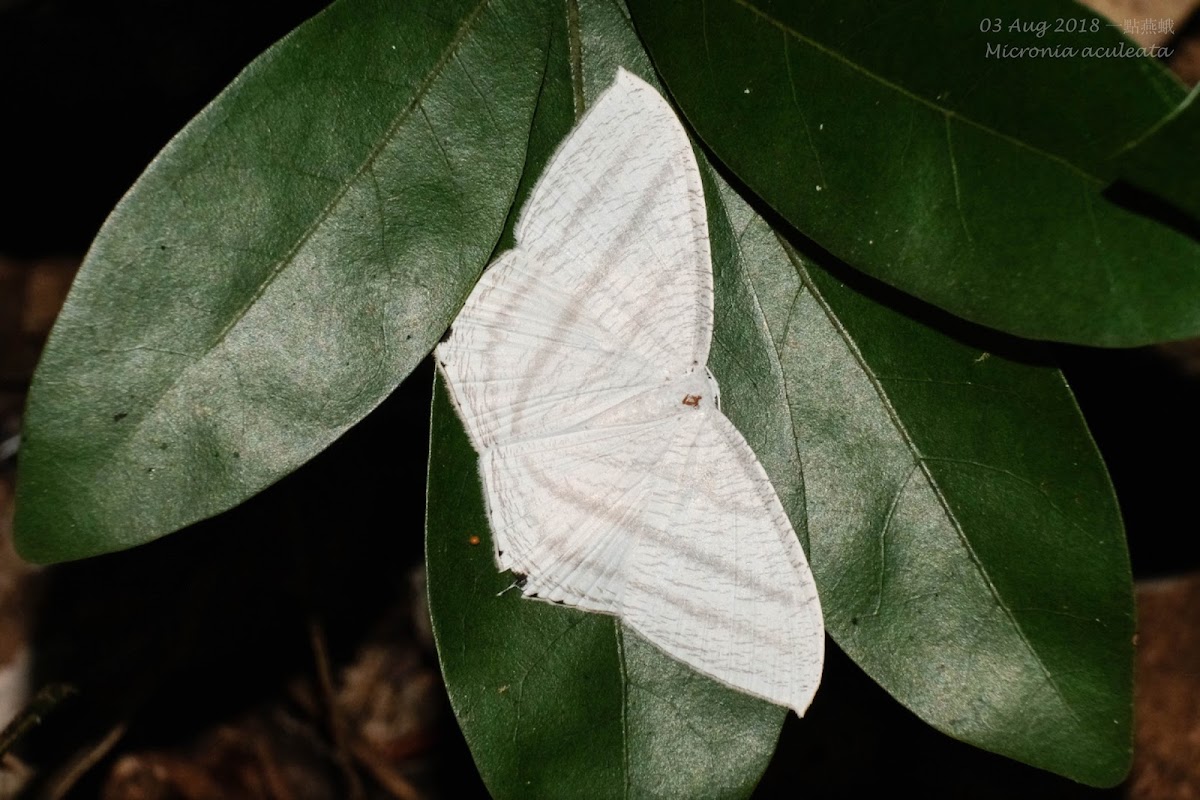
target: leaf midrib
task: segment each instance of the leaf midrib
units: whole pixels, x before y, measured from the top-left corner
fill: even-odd
[[[1098,187],[1106,185],[1107,180],[1060,156],[964,115],[959,112],[942,106],[905,87],[886,78],[841,53],[785,24],[757,7],[748,0],[726,0],[734,5],[741,7],[784,34],[859,73],[864,76],[918,104],[938,112],[948,120],[956,119],[987,134],[1060,165]]]
[[[843,325],[809,274],[806,267],[795,251],[783,238],[775,234],[800,278],[800,279],[851,353],[859,367],[870,382],[893,426],[900,435],[914,462],[914,468],[919,467],[935,495],[946,517],[951,524],[961,545],[998,606],[1003,612],[1022,643],[1040,669],[1046,681],[1080,730],[1086,732],[1086,727],[1074,707],[1067,699],[1057,681],[1026,634],[1013,611],[999,591],[969,540],[941,487],[928,467],[927,461],[890,400],[886,390],[864,358],[854,339]],[[911,480],[911,473],[905,485]]]
[[[200,364],[219,348],[276,280],[294,260],[300,251],[330,218],[352,187],[371,168],[400,129],[418,108],[448,64],[453,59],[491,0],[481,0],[463,20],[451,40],[415,91],[411,100],[395,116],[376,143],[353,173],[346,178],[327,204],[316,216],[308,228],[303,231],[294,244],[274,265],[248,298],[202,352],[157,393],[133,424],[124,429],[129,432],[122,441],[132,441],[164,398],[169,394]]]
[[[735,230],[724,199],[718,191],[712,201],[718,205],[721,213],[728,222],[732,245],[737,255],[734,269],[753,300],[759,321],[770,342],[768,357],[781,387],[788,408],[787,419],[792,435],[792,446],[790,451],[799,462],[798,440],[799,434],[792,411],[791,393],[780,354],[781,344],[786,338],[790,323],[791,312],[799,298],[799,291],[793,299],[789,312],[789,317],[784,326],[783,339],[777,339],[769,324],[758,293],[744,266],[746,261],[742,245],[742,239],[753,224],[761,219],[755,214],[741,230]],[[808,530],[807,495],[801,473],[800,490],[800,511],[804,516],[802,521],[803,533],[800,537],[807,552],[809,543]],[[706,166],[714,182],[721,180],[711,168]]]

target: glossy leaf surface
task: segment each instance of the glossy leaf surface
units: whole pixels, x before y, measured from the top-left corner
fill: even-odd
[[[769,227],[728,190],[723,195],[746,270],[723,294],[735,307],[752,310],[774,346],[768,364],[736,359],[763,394],[754,411],[777,432],[781,416],[792,424],[793,464],[800,464],[808,550],[830,634],[861,667],[902,703],[940,730],[978,746],[1093,784],[1110,785],[1124,777],[1130,759],[1134,617],[1131,579],[1121,520],[1106,472],[1063,377],[1036,347],[959,322],[839,267],[833,273],[781,243]],[[796,478],[767,469],[778,487]]]
[[[1121,177],[1167,202],[1190,216],[1190,220],[1181,224],[1194,235],[1200,225],[1200,175],[1194,167],[1196,154],[1200,149],[1200,88],[1195,88],[1177,108],[1118,155],[1116,160]]]
[[[140,544],[237,504],[302,464],[377,405],[431,348],[458,308],[496,244],[518,183],[546,58],[547,10],[534,0],[443,0],[399,5],[381,0],[341,0],[268,50],[162,151],[108,219],[92,247],[43,355],[31,392],[22,452],[16,527],[21,553],[39,562],[72,559]]]
[[[663,79],[698,134],[734,173],[801,232],[855,268],[970,320],[1026,337],[1109,346],[1127,346],[1200,334],[1200,244],[1193,235],[1118,205],[1101,192],[1118,173],[1112,157],[1178,106],[1184,90],[1153,60],[1117,57],[1105,48],[1134,48],[1106,22],[1072,3],[1025,0],[998,9],[976,3],[909,3],[884,11],[870,2],[789,3],[766,0],[717,0],[713,2],[634,0],[634,21]],[[1075,17],[1085,24],[1085,32],[1035,34],[1010,25]],[[1077,47],[1076,58],[1021,55],[1020,47]]]

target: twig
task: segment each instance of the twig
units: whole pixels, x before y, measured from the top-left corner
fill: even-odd
[[[62,800],[81,778],[99,763],[111,751],[128,730],[128,721],[122,720],[114,725],[102,738],[78,751],[71,761],[51,784],[42,796],[48,800]]]
[[[275,800],[292,800],[294,796],[285,777],[280,770],[273,752],[265,737],[254,737],[252,745],[256,754],[269,797]]]
[[[399,772],[368,743],[357,739],[352,746],[353,754],[371,774],[382,788],[397,800],[422,800],[421,795],[409,780]]]
[[[337,704],[336,696],[325,637],[323,628],[315,618],[309,621],[310,638],[316,664],[319,688],[324,702],[330,734],[335,748],[335,759],[343,773],[347,784],[347,797],[351,800],[365,800],[365,793],[360,779],[355,768],[348,741],[345,722]]]
[[[20,434],[16,434],[0,441],[0,465],[15,457],[20,447],[21,439]]]
[[[66,698],[75,694],[77,690],[69,684],[61,683],[51,683],[42,687],[35,696],[25,707],[0,733],[0,756],[7,755],[10,749],[30,730],[37,725]]]

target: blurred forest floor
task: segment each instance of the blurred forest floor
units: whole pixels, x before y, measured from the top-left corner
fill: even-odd
[[[38,713],[17,747],[0,765],[0,797],[162,800],[486,797],[444,695],[425,608],[422,563],[423,483],[399,476],[395,463],[380,465],[378,486],[341,485],[339,467],[359,459],[363,444],[389,436],[402,463],[424,465],[427,410],[430,372],[420,369],[386,404],[316,461],[211,526],[208,522],[134,551],[46,569],[25,565],[11,549],[12,498],[22,406],[35,361],[79,263],[87,239],[68,233],[6,255],[0,240],[0,726],[27,707]],[[864,790],[906,787],[925,797],[1125,797],[1137,800],[1200,799],[1200,568],[1193,517],[1196,471],[1180,475],[1178,464],[1193,464],[1200,441],[1200,341],[1115,353],[1063,348],[1063,363],[1114,477],[1126,516],[1137,584],[1139,623],[1134,770],[1126,783],[1114,790],[1091,790],[947,740],[904,711],[841,655],[832,653],[823,690],[838,700],[817,703],[803,724],[790,720],[783,737],[790,754],[802,753],[813,736],[813,753],[770,768],[758,796],[845,796],[847,782]],[[1200,80],[1200,0],[1088,0],[1119,25],[1131,20],[1173,20],[1172,31],[1131,31],[1136,40],[1173,47],[1169,65],[1191,86]],[[286,27],[232,49],[231,69],[286,31]],[[141,165],[198,106],[178,119],[162,123],[162,137],[132,161]],[[70,15],[70,3],[0,0],[0,30],[8,7],[43,5]],[[51,184],[30,191],[70,207],[72,187]],[[390,499],[387,518],[371,503],[355,503],[355,493]],[[292,8],[290,26],[322,5],[312,2]],[[9,120],[3,124],[38,126],[42,120]],[[208,99],[198,90],[179,105]],[[881,765],[873,778],[862,765]]]

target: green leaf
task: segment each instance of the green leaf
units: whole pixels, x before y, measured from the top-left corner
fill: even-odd
[[[497,571],[478,475],[476,457],[439,379],[433,407],[428,499],[427,560],[430,609],[441,663],[451,702],[484,781],[496,798],[746,797],[750,794],[773,752],[785,711],[726,688],[677,663],[611,617],[523,598],[513,585],[513,575]]]
[[[1116,160],[1121,176],[1133,184],[1166,200],[1191,216],[1193,231],[1200,216],[1200,175],[1194,167],[1195,154],[1200,151],[1200,102],[1196,102],[1200,90],[1197,86],[1181,104],[1149,131],[1119,154]]]
[[[234,506],[305,462],[376,406],[431,348],[467,294],[498,240],[518,182],[546,59],[547,9],[537,0],[426,0],[398,5],[384,0],[341,0],[268,50],[166,147],[115,210],[94,242],[50,339],[31,389],[21,461],[16,528],[21,554],[38,562],[77,558],[139,544]]]
[[[1062,377],[1034,347],[943,319],[936,328],[911,319],[941,316],[912,302],[904,314],[877,300],[878,288],[851,288],[780,242],[764,222],[704,168],[716,282],[716,327],[710,364],[722,387],[723,407],[762,460],[810,553],[829,627],[846,650],[891,693],[940,730],[975,744],[1095,784],[1113,783],[1129,766],[1133,599],[1121,525],[1106,474]],[[783,711],[742,697],[672,662],[604,616],[524,599],[495,565],[473,452],[444,392],[437,391],[433,413],[427,531],[430,607],[450,698],[484,778],[497,797],[622,795],[743,796],[758,777]],[[621,34],[626,21],[601,1],[566,6],[578,34],[552,46],[552,66],[535,125],[535,142],[522,194],[573,119],[569,86],[590,97],[606,85],[616,62],[647,74]],[[562,61],[583,65],[582,73],[563,74]]]
[[[513,587],[513,575],[497,572],[474,452],[443,389],[437,389],[433,408],[428,498],[427,559],[430,608],[442,666],[452,704],[485,782],[496,797],[743,797],[751,794],[774,749],[786,710],[726,688],[676,662],[610,617],[523,598]],[[553,149],[574,123],[576,109],[609,85],[619,64],[654,81],[622,7],[611,0],[585,0],[563,4],[568,30],[556,32],[546,86],[535,121],[534,142],[522,195],[528,191]],[[710,211],[714,246],[727,256],[734,252],[729,225],[715,206]],[[737,404],[741,394],[737,386],[722,384],[725,404]]]
[[[1200,333],[1200,242],[1165,224],[1117,206],[1100,192],[1118,174],[1111,157],[1177,107],[1184,92],[1160,66],[1145,58],[1084,57],[1083,48],[1132,48],[1110,25],[1074,3],[1021,0],[999,9],[980,3],[908,3],[881,14],[878,5],[863,0],[796,4],[766,0],[632,0],[634,20],[664,80],[699,135],[734,173],[800,231],[850,265],[965,318],[1023,336],[1120,347]],[[1081,20],[1086,32],[1034,34],[1008,30],[1012,22],[1061,18]],[[989,57],[987,47],[1077,47],[1076,57]],[[1000,13],[1001,32],[983,33],[984,22]]]
[[[770,422],[762,436],[778,436],[780,408],[792,426],[793,460],[803,475],[803,512],[792,512],[797,528],[807,525],[809,554],[830,633],[852,658],[891,694],[932,725],[957,738],[1092,785],[1114,785],[1128,770],[1131,749],[1133,590],[1121,521],[1106,472],[1063,377],[1035,347],[949,319],[935,326],[916,321],[944,316],[909,300],[904,314],[869,296],[881,294],[843,266],[841,278],[781,244],[767,224],[726,187],[720,196],[739,235],[743,271],[718,284],[718,299],[753,312],[774,345],[768,364],[748,360],[744,344],[719,335],[713,362],[737,365],[760,390],[752,419],[735,419],[755,447],[754,418]],[[797,481],[796,469],[763,460],[777,488]]]

